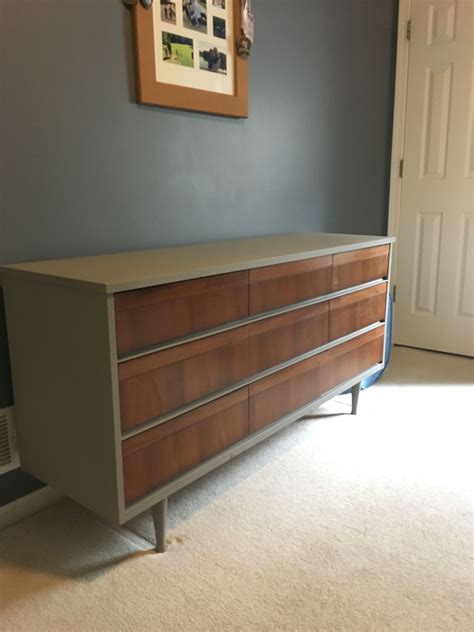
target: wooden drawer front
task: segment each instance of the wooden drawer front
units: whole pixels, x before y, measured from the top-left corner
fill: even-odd
[[[201,331],[248,316],[248,271],[240,272],[175,283],[149,288],[116,294],[115,299],[117,346],[119,354],[145,348],[154,344],[177,338]]]
[[[249,356],[250,372],[254,374],[291,359],[327,343],[328,339],[328,302],[292,311],[284,314],[259,321],[249,325]]]
[[[329,330],[329,339],[334,340],[376,322],[385,320],[386,297],[387,291],[387,283],[377,285],[377,286],[349,294],[330,301]]]
[[[277,420],[316,398],[345,381],[382,361],[383,352],[384,326],[370,332],[283,370],[249,386],[249,431],[253,432]]]
[[[249,271],[249,311],[251,315],[271,310],[283,306],[293,304],[307,300],[329,293],[331,288],[331,278],[332,256],[325,256],[306,260],[254,269]]]
[[[248,389],[244,388],[225,397],[221,398],[123,442],[123,466],[125,499],[127,503],[137,499],[197,465],[248,435]]]
[[[385,245],[364,249],[334,255],[333,264],[332,290],[335,291],[373,280],[388,277],[389,249],[389,245]]]
[[[122,428],[126,430],[231,385],[247,376],[248,372],[248,327],[241,327],[236,329],[148,355],[119,364],[119,378]]]

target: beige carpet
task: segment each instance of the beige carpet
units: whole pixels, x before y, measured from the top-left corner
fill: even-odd
[[[153,554],[146,540],[152,537],[151,519],[147,514],[129,525],[135,533],[109,528],[71,501],[58,504],[0,533],[0,630],[16,631],[201,630],[217,631],[236,630],[460,632],[474,629],[473,608],[473,362],[462,358],[398,348],[384,380],[361,395],[359,416],[348,416],[349,399],[345,396],[317,411],[320,416],[301,421],[170,499],[169,549],[164,555]]]

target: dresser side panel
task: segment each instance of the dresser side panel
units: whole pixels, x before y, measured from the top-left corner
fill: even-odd
[[[113,361],[115,350],[111,345],[110,316],[106,296],[85,292],[54,284],[36,283],[7,279],[4,284],[8,335],[12,361],[12,370],[21,464],[26,471],[109,520],[118,522],[120,517],[119,487],[117,479],[120,469],[117,461],[114,395],[115,367]]]

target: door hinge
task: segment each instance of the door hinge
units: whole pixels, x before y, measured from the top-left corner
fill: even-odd
[[[411,40],[411,33],[412,27],[411,20],[409,20],[407,21],[406,30],[406,38],[407,40]]]
[[[397,295],[397,286],[395,285],[393,285],[392,290],[392,302],[395,303],[396,303]]]
[[[403,178],[404,164],[404,159],[401,159],[399,162],[399,178]]]

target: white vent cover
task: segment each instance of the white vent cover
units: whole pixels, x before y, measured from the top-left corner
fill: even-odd
[[[0,475],[17,468],[20,466],[19,455],[17,447],[13,413],[13,407],[0,409]]]

